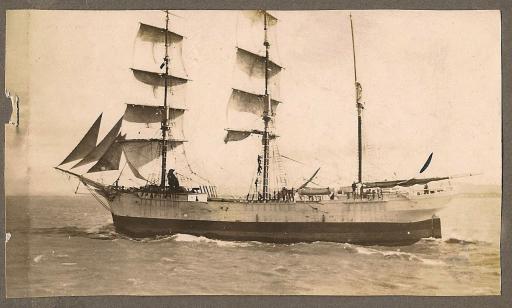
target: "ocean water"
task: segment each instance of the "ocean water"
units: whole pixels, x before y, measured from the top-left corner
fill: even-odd
[[[399,247],[364,246],[324,242],[289,244],[273,244],[254,242],[235,242],[214,240],[183,234],[155,238],[133,239],[115,232],[110,214],[90,196],[78,195],[73,197],[8,197],[6,201],[6,233],[6,293],[8,297],[112,295],[234,294],[275,294],[334,295],[491,295],[500,294],[500,258],[499,251],[501,202],[499,197],[462,197],[454,199],[448,208],[441,212],[443,239],[426,239],[412,245]]]

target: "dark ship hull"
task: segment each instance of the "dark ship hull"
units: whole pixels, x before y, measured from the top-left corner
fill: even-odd
[[[206,194],[194,193],[151,194],[141,193],[119,192],[110,199],[107,206],[111,212],[116,231],[134,237],[149,237],[157,235],[186,234],[224,240],[269,242],[277,243],[313,242],[318,241],[351,243],[369,245],[405,245],[414,243],[423,238],[441,238],[441,222],[435,215],[452,197],[441,193],[434,198],[425,196],[418,196],[413,199],[401,197],[370,201],[345,199],[318,201],[276,202],[248,202],[241,200],[206,200]]]
[[[255,241],[277,243],[289,243],[322,241],[359,244],[366,245],[408,245],[416,242],[423,238],[441,238],[441,223],[439,217],[416,222],[402,223],[368,222],[242,222],[220,221],[169,219],[150,218],[119,216],[112,214],[114,224],[117,231],[135,237],[146,237],[150,236],[176,234],[181,233],[207,237],[213,239],[241,241]]]

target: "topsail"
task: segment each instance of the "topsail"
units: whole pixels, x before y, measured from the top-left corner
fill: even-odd
[[[135,45],[134,60],[136,67],[143,70],[154,71],[158,70],[162,62],[163,55],[165,54],[165,40],[166,30],[163,28],[143,23],[140,23]],[[173,76],[178,76],[183,78],[187,78],[187,75],[182,58],[182,45],[184,38],[182,35],[170,30],[167,33],[169,44],[169,57],[171,58],[169,70]]]
[[[265,49],[262,43],[266,39],[272,47],[273,52],[270,55],[270,59],[274,62],[279,63],[279,57],[277,39],[277,29],[278,19],[267,11],[259,10],[255,11],[242,11],[238,19],[237,32],[238,30],[237,41],[237,47],[242,48],[254,54],[259,55],[264,58],[265,56]],[[265,26],[265,17],[267,27],[266,36],[263,30]]]

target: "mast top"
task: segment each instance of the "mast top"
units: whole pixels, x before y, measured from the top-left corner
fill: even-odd
[[[352,42],[353,56],[354,75],[354,80],[356,84],[357,82],[357,77],[356,58],[355,47],[354,34],[353,25],[352,16],[350,12],[349,17],[350,17],[351,33]]]

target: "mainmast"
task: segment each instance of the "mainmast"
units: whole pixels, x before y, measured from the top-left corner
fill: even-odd
[[[350,13],[350,20],[352,41],[353,53],[354,78],[355,91],[356,101],[356,105],[358,117],[358,183],[362,183],[362,111],[364,108],[362,103],[360,102],[362,97],[362,88],[360,84],[357,79],[356,58],[353,26],[352,17]]]
[[[167,141],[167,131],[169,130],[168,119],[168,113],[169,111],[167,105],[168,86],[169,66],[168,45],[169,47],[168,40],[169,18],[169,14],[168,10],[165,10],[166,14],[165,40],[165,52],[164,61],[163,65],[165,65],[164,81],[164,103],[163,105],[164,109],[163,116],[161,124],[162,138],[162,154],[161,177],[161,182],[160,186],[164,189],[166,182],[166,170],[167,148],[168,146]]]
[[[270,143],[276,138],[274,134],[273,121],[277,107],[281,102],[279,98],[279,80],[278,75],[283,68],[271,58],[269,54],[271,44],[275,45],[272,39],[277,39],[272,34],[277,22],[276,18],[264,10],[260,10],[252,12],[244,12],[247,18],[240,19],[241,25],[253,30],[259,30],[265,37],[248,36],[249,40],[243,41],[241,45],[236,48],[237,86],[233,88],[228,102],[229,118],[234,118],[240,113],[250,113],[255,115],[264,122],[251,128],[245,127],[241,128],[231,127],[226,128],[227,133],[224,139],[225,143],[244,140],[252,135],[258,135],[263,148],[258,155],[258,168],[256,173],[254,185],[256,194],[259,201],[267,202],[272,199],[270,191],[271,187],[270,180],[271,175],[270,164],[271,150],[276,158],[278,157],[277,147],[273,150]],[[263,40],[264,52],[263,54],[261,44]]]
[[[269,50],[270,44],[267,37],[267,15],[266,11],[263,11],[264,15],[264,36],[265,56],[264,66],[265,74],[265,82],[264,103],[263,122],[264,120],[263,145],[263,198],[265,202],[269,199],[268,186],[269,178],[268,180],[269,158],[269,134],[268,130],[269,122],[271,118],[271,105],[270,97],[268,91],[268,80]]]

